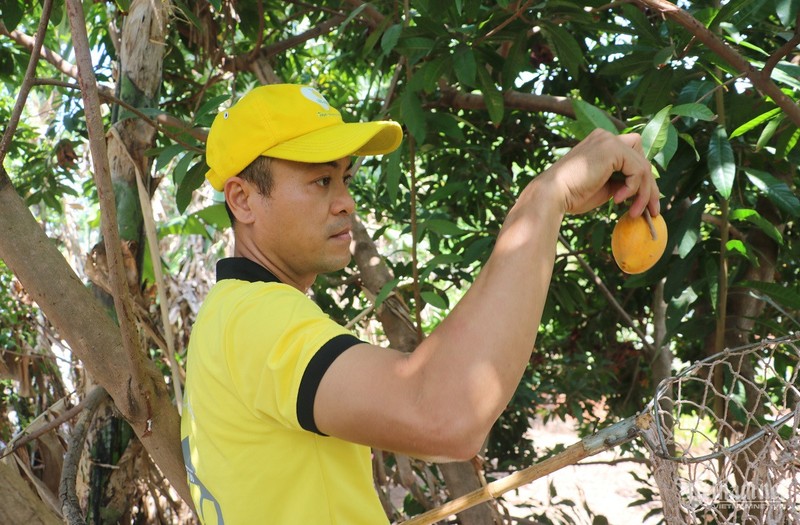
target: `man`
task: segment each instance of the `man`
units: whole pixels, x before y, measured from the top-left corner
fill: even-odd
[[[223,194],[234,224],[234,257],[218,262],[217,281],[199,313],[190,342],[182,433],[185,460],[198,514],[208,524],[386,524],[386,517],[373,489],[369,446],[426,458],[465,460],[475,455],[517,386],[533,349],[552,270],[559,227],[565,213],[584,213],[613,198],[617,202],[632,198],[631,214],[638,216],[647,206],[653,215],[659,214],[658,190],[637,135],[617,136],[598,130],[526,187],[507,216],[490,258],[469,290],[448,317],[409,355],[361,342],[331,320],[305,294],[318,274],[341,269],[350,262],[350,222],[355,206],[349,192],[351,156],[388,153],[401,143],[401,128],[394,122],[346,123],[316,90],[306,86],[275,85],[256,88],[214,120],[207,145],[208,181]],[[615,170],[627,176],[622,183],[609,180]]]

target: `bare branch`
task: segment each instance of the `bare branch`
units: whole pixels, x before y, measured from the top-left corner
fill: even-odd
[[[530,94],[513,91],[506,91],[503,95],[505,108],[514,109],[532,112],[549,112],[575,119],[576,115],[570,99],[566,97]],[[482,110],[487,108],[483,94],[464,93],[448,87],[442,89],[443,96],[443,103],[457,109],[469,109]],[[612,116],[607,115],[618,129],[624,129],[627,125],[622,121]]]
[[[345,20],[345,16],[337,15],[324,22],[303,33],[296,35],[278,43],[266,46],[260,49],[252,50],[236,56],[223,59],[222,64],[222,69],[233,72],[238,71],[249,70],[252,62],[258,59],[265,59],[293,48],[304,42],[318,37],[330,31]]]
[[[206,142],[208,133],[205,129],[188,127],[184,122],[173,116],[166,113],[161,113],[152,118],[140,110],[114,95],[109,88],[99,86],[99,96],[107,102],[119,105],[165,135],[173,141],[192,151],[203,153],[203,149],[185,142],[169,129],[175,129],[192,137],[201,142]],[[80,90],[79,85],[54,79],[46,79],[38,78],[34,80],[34,85],[50,85],[70,89]]]
[[[795,21],[795,34],[786,43],[773,53],[766,62],[762,71],[762,75],[769,77],[778,63],[800,44],[800,12],[799,12]]]
[[[42,13],[34,42],[32,48],[30,59],[25,74],[10,120],[0,141],[0,164],[2,164],[13,136],[15,132],[29,93],[32,86],[36,67],[52,9],[52,0],[45,0],[42,10]]]
[[[67,0],[66,5],[73,38],[86,119],[94,170],[94,175],[101,211],[101,229],[106,249],[115,308],[119,322],[123,345],[129,360],[132,385],[142,389],[142,374],[141,367],[142,353],[138,338],[130,293],[125,272],[116,211],[114,191],[112,185],[104,128],[100,108],[99,90],[93,68],[83,10],[80,0]],[[129,420],[141,410],[137,394],[130,391],[124,404],[118,407]]]
[[[72,64],[57,53],[44,46],[40,46],[40,56],[61,72],[72,78],[77,78],[78,71],[76,66]],[[0,34],[7,36],[23,47],[32,52],[35,47],[35,39],[15,29],[14,31],[8,32],[2,21],[0,21]]]
[[[76,493],[76,480],[78,465],[89,428],[95,413],[101,402],[108,398],[108,394],[103,388],[98,386],[93,389],[86,397],[82,413],[71,434],[62,470],[59,488],[59,496],[65,521],[70,525],[85,525],[85,520]]]

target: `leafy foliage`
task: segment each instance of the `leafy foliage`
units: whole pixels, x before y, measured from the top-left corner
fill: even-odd
[[[262,81],[315,83],[350,121],[389,117],[404,124],[407,139],[399,151],[382,159],[365,159],[353,194],[395,277],[378,300],[394,290],[422,317],[425,331],[433,328],[469,286],[492,249],[494,237],[520,190],[592,129],[642,133],[645,150],[657,170],[670,237],[665,257],[647,274],[625,278],[614,265],[609,250],[610,229],[625,207],[610,206],[593,215],[567,217],[537,346],[519,389],[489,438],[487,457],[497,470],[521,469],[540,453],[522,437],[532,418],[574,417],[583,433],[598,425],[597,407],[611,419],[634,413],[655,387],[653,346],[686,363],[710,352],[721,301],[730,303],[728,325],[746,338],[778,335],[800,327],[797,283],[800,272],[797,123],[688,29],[641,3],[509,2],[414,0],[407,13],[400,2],[379,1],[245,2],[195,0],[176,3],[165,47],[164,77],[157,108],[145,111],[150,118],[164,112],[191,127],[206,129],[217,110]],[[16,188],[30,204],[44,206],[53,222],[68,214],[68,198],[93,206],[97,198],[88,172],[82,104],[77,90],[40,84],[10,147],[6,164]],[[216,251],[227,222],[221,205],[203,184],[203,139],[188,129],[162,126],[151,156],[168,218],[159,225],[163,240],[185,238],[201,252]],[[682,2],[682,7],[758,70],[764,67],[797,29],[798,2]],[[126,2],[87,5],[87,18],[101,82],[114,85],[117,47],[107,27],[125,23]],[[317,280],[314,297],[342,323],[355,318],[370,301],[358,288],[355,268]],[[0,113],[6,122],[29,55],[5,36],[0,39]],[[796,48],[775,60],[771,78],[792,104],[800,98],[800,66]],[[31,1],[2,0],[2,19],[7,29],[33,33],[40,7]],[[72,51],[62,11],[55,13],[44,44],[68,59]],[[167,267],[176,269],[197,253],[183,249],[161,254]],[[36,75],[70,80],[47,63],[40,63]],[[6,304],[0,306],[3,325],[13,326],[18,313]],[[380,341],[381,329],[363,321],[359,329]],[[607,289],[621,309],[609,307]],[[422,508],[411,500],[406,509]]]

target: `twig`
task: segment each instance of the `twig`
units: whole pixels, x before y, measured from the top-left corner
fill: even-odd
[[[274,44],[266,46],[258,50],[246,52],[237,56],[229,57],[222,62],[222,69],[233,72],[247,70],[252,62],[259,57],[270,57],[291,49],[306,41],[316,38],[330,31],[345,20],[345,16],[341,15],[336,15],[303,33]]]
[[[658,236],[654,225],[652,219],[649,209],[645,207],[643,214],[644,217],[649,229],[652,240],[655,241],[658,239]]]
[[[109,89],[100,87],[98,92],[100,97],[108,102],[116,104],[135,115],[147,124],[156,129],[175,142],[185,147],[189,150],[199,153],[203,153],[205,149],[186,143],[165,128],[173,128],[187,134],[201,142],[205,142],[208,134],[204,129],[188,127],[184,122],[166,113],[161,113],[152,118],[140,110],[114,95]],[[80,90],[80,86],[76,84],[53,79],[35,78],[34,85],[50,85],[70,89]]]
[[[45,0],[42,9],[42,15],[41,15],[30,58],[20,90],[10,119],[0,142],[0,166],[2,164],[18,124],[29,93],[32,86],[36,68],[38,62],[52,7],[52,0]]]
[[[513,15],[510,16],[491,30],[485,35],[477,40],[471,47],[475,47],[501,30],[509,24],[521,16],[524,11],[529,7],[533,0],[527,0],[524,5],[518,8]]]
[[[144,387],[141,366],[142,355],[132,307],[132,300],[125,272],[115,204],[115,197],[111,178],[108,155],[101,113],[97,82],[94,74],[83,9],[80,0],[66,0],[66,6],[72,33],[78,71],[78,78],[84,103],[85,116],[94,170],[94,175],[101,212],[101,229],[105,245],[111,284],[114,291],[113,298],[122,338],[122,343],[129,360],[130,384],[138,388]],[[135,419],[140,408],[137,402],[138,395],[129,388],[125,406],[118,405],[128,420]]]
[[[69,62],[60,55],[47,48],[46,46],[41,46],[40,56],[61,72],[66,75],[73,78],[77,78],[77,67]],[[35,40],[28,35],[21,32],[16,29],[9,33],[1,20],[0,22],[0,33],[7,36],[21,46],[32,52],[35,46],[34,45]]]
[[[86,521],[83,515],[76,493],[76,480],[78,465],[83,449],[83,445],[95,413],[101,402],[109,397],[104,388],[97,386],[85,398],[84,410],[74,428],[69,440],[67,451],[64,460],[59,487],[59,496],[65,521],[70,525],[85,525]]]
[[[785,57],[800,44],[800,12],[799,12],[795,21],[795,32],[791,39],[790,39],[770,56],[762,69],[761,74],[767,77],[770,77],[773,70],[781,59]]]
[[[591,277],[594,282],[612,306],[622,317],[629,326],[636,334],[649,354],[654,356],[656,351],[647,340],[645,335],[636,325],[634,321],[616,299],[601,279],[588,263],[583,260],[583,258],[573,252],[566,239],[563,235],[559,233],[559,240],[572,256],[573,254],[576,260]]]
[[[60,399],[48,408],[38,416],[24,429],[12,438],[0,455],[0,460],[12,454],[21,447],[50,431],[76,416],[82,409],[85,400],[80,402],[52,420],[38,427],[39,420],[49,413],[54,412],[61,409],[60,405],[65,403],[67,396]],[[36,430],[29,430],[34,426]]]

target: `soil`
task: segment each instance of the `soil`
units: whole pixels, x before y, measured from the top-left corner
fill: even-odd
[[[586,459],[577,465],[569,466],[505,495],[504,504],[510,515],[522,519],[519,523],[537,523],[530,517],[544,514],[554,523],[598,524],[607,523],[611,525],[646,524],[656,525],[663,518],[659,512],[645,521],[645,517],[652,509],[661,507],[656,493],[656,501],[643,505],[629,506],[642,498],[636,490],[644,486],[632,476],[632,472],[644,479],[650,479],[648,464],[627,461],[610,464],[604,464],[621,458],[619,451],[609,450]],[[559,444],[569,446],[579,440],[574,423],[553,420],[545,424],[538,420],[531,426],[530,435],[537,450],[551,449]]]

